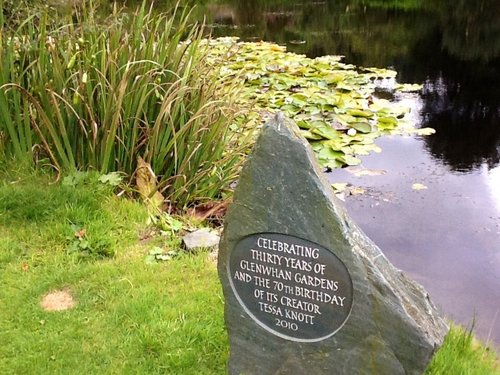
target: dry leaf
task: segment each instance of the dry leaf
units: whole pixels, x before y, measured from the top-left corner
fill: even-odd
[[[419,183],[415,183],[412,185],[412,189],[415,190],[424,190],[428,188],[426,185]]]
[[[81,240],[82,239],[85,237],[86,233],[86,229],[84,228],[81,229],[75,232],[74,236]]]
[[[365,189],[364,189],[360,187],[352,187],[348,189],[350,190],[349,191],[350,195],[356,196],[357,195],[361,195],[365,193]]]
[[[229,199],[221,202],[210,202],[194,207],[189,210],[188,215],[189,215],[199,220],[203,221],[210,217],[220,218],[224,216],[226,212],[227,208],[230,203]]]
[[[376,176],[383,175],[387,172],[385,170],[377,169],[369,169],[357,166],[353,166],[345,168],[346,171],[352,174],[357,177],[366,176]]]
[[[135,172],[136,176],[136,185],[139,192],[142,198],[146,203],[149,209],[155,211],[159,210],[162,206],[164,199],[163,195],[160,192],[156,191],[157,183],[156,177],[149,163],[146,162],[142,157],[138,156],[137,161],[137,167]]]
[[[344,191],[347,187],[348,184],[346,183],[332,183],[331,185],[336,193],[340,193]]]

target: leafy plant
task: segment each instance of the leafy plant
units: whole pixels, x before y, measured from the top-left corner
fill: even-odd
[[[327,168],[334,168],[361,163],[358,155],[366,155],[371,152],[379,152],[380,148],[374,143],[374,139],[383,134],[394,133],[418,132],[423,135],[433,133],[428,129],[415,129],[413,124],[407,117],[410,109],[399,103],[396,96],[421,89],[420,85],[398,85],[395,79],[397,73],[393,70],[373,68],[362,68],[342,62],[342,56],[325,56],[312,59],[305,56],[287,52],[285,47],[273,43],[261,42],[257,43],[239,42],[234,38],[220,38],[206,42],[210,49],[211,61],[215,64],[222,64],[221,75],[229,81],[240,78],[244,88],[240,97],[241,104],[250,102],[253,106],[245,115],[237,118],[241,127],[256,127],[268,118],[270,113],[281,111],[294,120],[302,130],[303,135],[309,140],[321,164]],[[397,99],[391,101],[377,97],[377,90],[382,83]]]
[[[146,263],[151,264],[153,264],[159,261],[167,261],[176,258],[182,253],[178,250],[171,250],[167,251],[160,247],[155,247],[149,251],[147,256],[146,257]]]
[[[112,186],[118,186],[123,182],[124,176],[122,173],[118,172],[109,172],[111,173],[104,174],[99,177],[98,181],[104,184],[108,184]]]
[[[83,8],[78,24],[69,23],[61,27],[55,27],[44,13],[37,24],[26,20],[14,33],[3,30],[0,42],[0,149],[6,157],[35,159],[46,156],[60,173],[73,173],[78,170],[96,169],[102,174],[118,171],[133,176],[139,156],[143,157],[160,179],[158,186],[168,201],[181,207],[193,202],[215,199],[235,177],[241,160],[235,133],[228,130],[235,114],[234,101],[236,86],[220,80],[216,69],[206,62],[207,51],[199,47],[203,36],[203,27],[189,24],[189,11],[176,9],[172,14],[153,14],[144,4],[131,16],[116,11],[102,24],[96,22],[91,9]]]
[[[82,227],[72,223],[71,228],[73,235],[67,238],[68,242],[67,250],[71,253],[76,253],[83,257],[87,257],[91,256],[96,257],[107,257],[115,255],[112,247],[111,242],[106,236],[101,236],[96,239],[88,235],[86,229]]]

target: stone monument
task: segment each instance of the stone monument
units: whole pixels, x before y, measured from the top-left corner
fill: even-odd
[[[234,201],[227,213],[219,251],[218,270],[225,297],[225,317],[230,343],[229,375],[306,374],[387,375],[422,374],[436,349],[440,346],[447,331],[447,326],[432,304],[423,288],[407,278],[404,273],[392,266],[381,251],[349,218],[318,166],[310,147],[293,122],[278,115],[263,128],[254,148],[243,169],[234,196]]]

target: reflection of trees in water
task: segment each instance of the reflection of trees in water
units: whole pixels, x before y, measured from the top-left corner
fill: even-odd
[[[439,77],[426,82],[423,95],[424,99],[424,106],[423,110],[425,126],[436,128],[437,133],[430,137],[426,137],[426,146],[432,154],[443,161],[455,170],[464,171],[476,168],[486,162],[491,167],[497,166],[500,161],[500,121],[498,103],[490,103],[487,99],[468,94],[473,90],[464,81],[460,82],[447,78]]]
[[[382,61],[384,54],[390,53],[395,58],[405,53],[405,48],[424,36],[430,24],[436,23],[442,34],[442,48],[461,59],[476,59],[487,61],[500,55],[500,2],[496,0],[482,0],[478,1],[460,0],[383,1],[373,0],[329,0],[321,2],[253,0],[232,0],[216,4],[226,4],[234,9],[241,25],[253,24],[257,26],[253,31],[254,36],[264,37],[271,34],[276,37],[278,26],[282,26],[280,38],[291,34],[297,39],[307,40],[309,44],[300,51],[309,53],[338,51],[346,48],[353,54],[366,56],[370,55],[373,62]],[[280,23],[283,19],[275,15],[281,12],[281,16],[286,13],[293,18],[293,22]],[[370,50],[365,49],[366,45],[371,45]],[[318,31],[323,33],[319,38]],[[277,42],[287,42],[281,39]],[[273,23],[273,14],[276,19]]]
[[[432,54],[428,51],[427,56],[420,54],[420,57],[429,62],[427,67],[429,75],[423,90],[424,106],[423,110],[424,118],[424,125],[432,127],[438,130],[436,134],[426,139],[426,143],[432,154],[443,160],[454,169],[461,170],[473,169],[485,162],[491,167],[498,165],[500,158],[500,58],[485,64],[467,61],[460,61],[445,54]]]
[[[447,50],[450,55],[454,55],[462,59],[488,61],[500,56],[500,2],[497,0],[480,0],[476,1],[464,0],[450,0],[446,1],[424,0],[424,6],[432,11],[439,16],[443,34],[443,47]]]

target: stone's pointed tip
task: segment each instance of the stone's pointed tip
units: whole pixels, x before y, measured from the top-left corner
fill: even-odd
[[[278,124],[284,122],[286,118],[283,112],[279,111],[280,112],[277,112],[275,116],[275,120]]]
[[[265,127],[275,129],[280,133],[284,134],[288,133],[292,135],[296,138],[301,140],[301,142],[309,147],[307,141],[303,136],[299,128],[294,121],[287,117],[285,115],[283,112],[277,112],[272,119],[265,124]]]

